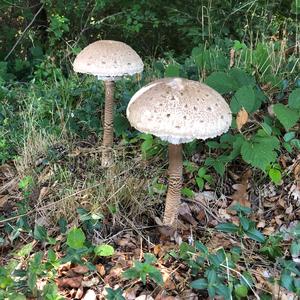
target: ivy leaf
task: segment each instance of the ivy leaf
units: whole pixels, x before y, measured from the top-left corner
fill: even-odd
[[[230,105],[230,107],[233,113],[238,113],[243,107],[248,113],[252,112],[255,104],[255,94],[252,86],[250,85],[246,85],[248,86],[243,86],[237,90],[237,91],[231,100]]]
[[[230,76],[224,72],[214,72],[206,79],[205,83],[216,90],[220,93],[222,94],[231,92],[236,90],[237,86],[236,88],[235,80]]]
[[[263,137],[259,136],[255,136],[252,140],[248,141],[244,141],[241,148],[241,153],[242,157],[245,161],[253,166],[258,168],[262,170],[265,170],[269,164],[275,161],[277,157],[275,150],[279,148],[279,142],[277,138],[273,136],[267,136]]]
[[[67,236],[67,245],[72,248],[74,249],[78,249],[83,248],[85,240],[85,235],[81,228],[72,228],[69,232]]]
[[[300,117],[298,112],[280,103],[273,105],[273,110],[276,116],[285,129],[288,130],[296,124]]]
[[[290,108],[299,109],[300,109],[300,88],[296,88],[298,89],[293,90],[291,94],[289,96],[288,101],[288,105]]]

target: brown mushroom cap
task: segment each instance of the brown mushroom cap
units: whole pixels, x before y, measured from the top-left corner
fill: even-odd
[[[101,40],[93,43],[84,48],[77,56],[73,64],[73,68],[75,72],[90,74],[97,76],[102,80],[115,80],[126,75],[131,75],[143,72],[143,62],[136,52],[129,46],[123,42],[107,40]]]
[[[203,139],[212,138],[222,134],[228,130],[231,124],[232,117],[230,109],[223,97],[213,89],[206,85],[199,82],[180,78],[165,78],[154,81],[141,89],[131,98],[127,108],[127,117],[133,127],[142,132],[153,134],[173,144],[185,143],[197,139]]]

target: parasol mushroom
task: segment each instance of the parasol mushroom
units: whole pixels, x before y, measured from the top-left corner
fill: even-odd
[[[94,75],[100,80],[104,80],[105,92],[104,129],[103,134],[103,146],[102,159],[101,163],[104,168],[112,164],[112,159],[111,150],[113,143],[113,127],[114,93],[115,81],[127,75],[134,75],[143,71],[143,62],[136,52],[129,46],[122,42],[107,40],[101,40],[93,43],[84,48],[77,56],[73,64],[74,71],[76,72]]]
[[[232,118],[229,106],[220,94],[208,86],[199,82],[180,78],[163,78],[155,81],[147,85],[135,93],[128,104],[127,111],[127,117],[132,126],[141,132],[152,134],[164,140],[169,142],[169,166],[168,170],[169,180],[169,185],[166,198],[166,202],[163,220],[163,224],[172,227],[176,227],[177,216],[180,203],[182,182],[182,143],[192,142],[195,138],[203,140],[216,137],[227,131],[230,127]]]

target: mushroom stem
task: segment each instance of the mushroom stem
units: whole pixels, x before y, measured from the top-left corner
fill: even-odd
[[[104,81],[105,91],[105,98],[104,121],[103,143],[102,160],[102,167],[107,167],[111,165],[112,163],[112,155],[111,150],[113,143],[113,122],[114,100],[114,91],[115,85],[114,81]]]
[[[169,178],[169,183],[167,195],[164,215],[163,222],[164,225],[172,226],[176,225],[178,211],[180,204],[181,195],[182,179],[182,170],[183,166],[182,161],[182,144],[174,145],[176,144],[169,144],[168,148],[169,150],[169,166],[168,170]]]

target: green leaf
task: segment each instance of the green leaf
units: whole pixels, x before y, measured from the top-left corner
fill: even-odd
[[[199,167],[198,174],[199,177],[203,177],[206,173],[206,168],[205,167],[201,167],[200,169]]]
[[[84,246],[85,238],[86,240],[85,235],[81,228],[76,228],[74,227],[68,232],[67,237],[67,245],[72,248],[75,249],[79,249],[83,247]]]
[[[47,240],[47,232],[45,228],[44,227],[37,224],[35,224],[34,230],[34,234],[33,234],[35,239],[42,242]]]
[[[273,182],[277,185],[279,185],[280,184],[282,179],[281,175],[281,171],[277,169],[273,168],[271,168],[268,173],[270,178],[271,178],[272,182]]]
[[[283,137],[285,142],[289,142],[290,141],[294,138],[295,138],[295,132],[291,131],[293,132],[288,132],[283,136],[285,137]]]
[[[148,264],[154,263],[158,260],[157,259],[152,253],[145,253],[144,255],[145,263]]]
[[[185,197],[192,198],[193,198],[195,194],[194,191],[186,187],[184,187],[184,189],[183,187],[181,191],[182,195],[184,195]]]
[[[278,149],[280,144],[278,139],[273,136],[267,136],[263,137],[259,136],[255,136],[252,140],[248,141],[244,141],[241,148],[241,153],[242,157],[245,161],[253,166],[265,171],[266,167],[276,160],[277,156],[276,150]]]
[[[18,257],[24,257],[29,255],[33,248],[34,242],[32,242],[28,244],[23,246],[16,254]]]
[[[298,89],[293,90],[291,94],[289,96],[288,101],[288,105],[290,108],[299,109],[300,109],[300,88],[296,88]]]
[[[282,272],[280,279],[280,282],[281,286],[282,286],[288,290],[291,291],[293,290],[293,278],[289,272],[284,272],[286,271]]]
[[[231,92],[237,89],[236,85],[235,80],[230,76],[224,72],[214,72],[206,79],[205,83],[216,90],[220,93],[222,94]]]
[[[288,130],[296,124],[300,117],[298,112],[280,103],[279,104],[275,104],[273,107],[274,112],[276,116],[285,129]]]
[[[121,136],[123,132],[125,132],[130,126],[129,122],[128,122],[127,118],[120,114],[116,114],[114,118],[114,133],[115,133],[117,137]]]
[[[163,278],[161,273],[158,269],[153,266],[150,266],[150,268],[148,272],[149,278],[153,280],[155,282],[160,285],[163,285]]]
[[[204,186],[204,182],[203,178],[199,177],[196,177],[195,181],[196,180],[197,185],[201,191],[203,190]]]
[[[291,245],[290,248],[291,255],[294,257],[299,257],[300,255],[300,242],[299,242],[295,240],[294,240]]]
[[[115,250],[114,249],[112,246],[105,244],[101,244],[103,245],[96,246],[94,249],[94,253],[98,256],[102,256],[104,257],[111,256],[113,255]]]
[[[262,243],[265,241],[265,238],[263,234],[255,228],[252,228],[245,232],[247,234],[247,236],[256,241]]]
[[[261,125],[261,126],[267,135],[271,136],[272,132],[272,127],[265,122],[264,121]]]
[[[207,280],[205,278],[201,278],[196,280],[195,280],[191,282],[190,287],[191,285],[191,288],[198,290],[206,289],[208,286]]]
[[[300,140],[298,139],[293,139],[292,141],[291,139],[291,143],[290,141],[291,145],[292,145],[296,147],[296,148],[300,150]]]
[[[239,227],[236,225],[232,223],[223,223],[219,224],[214,228],[220,231],[226,232],[229,233],[237,233],[239,231]]]
[[[165,71],[165,77],[179,77],[180,75],[180,66],[176,64],[170,64],[172,65],[168,65]]]
[[[243,216],[241,216],[239,217],[240,221],[240,222],[242,226],[244,231],[247,231],[249,229],[251,222],[250,220]]]
[[[255,81],[253,77],[245,72],[244,70],[236,68],[234,68],[229,71],[229,75],[235,80],[237,85],[239,88],[248,85],[253,86],[255,85]]]
[[[237,90],[237,91],[231,100],[230,105],[230,107],[233,113],[238,113],[242,107],[249,113],[252,112],[255,104],[255,94],[252,86],[250,85],[246,85],[248,86],[243,86]]]
[[[247,286],[240,284],[236,285],[235,284],[234,291],[236,296],[239,297],[244,298],[242,297],[247,297],[248,293],[248,289]]]

